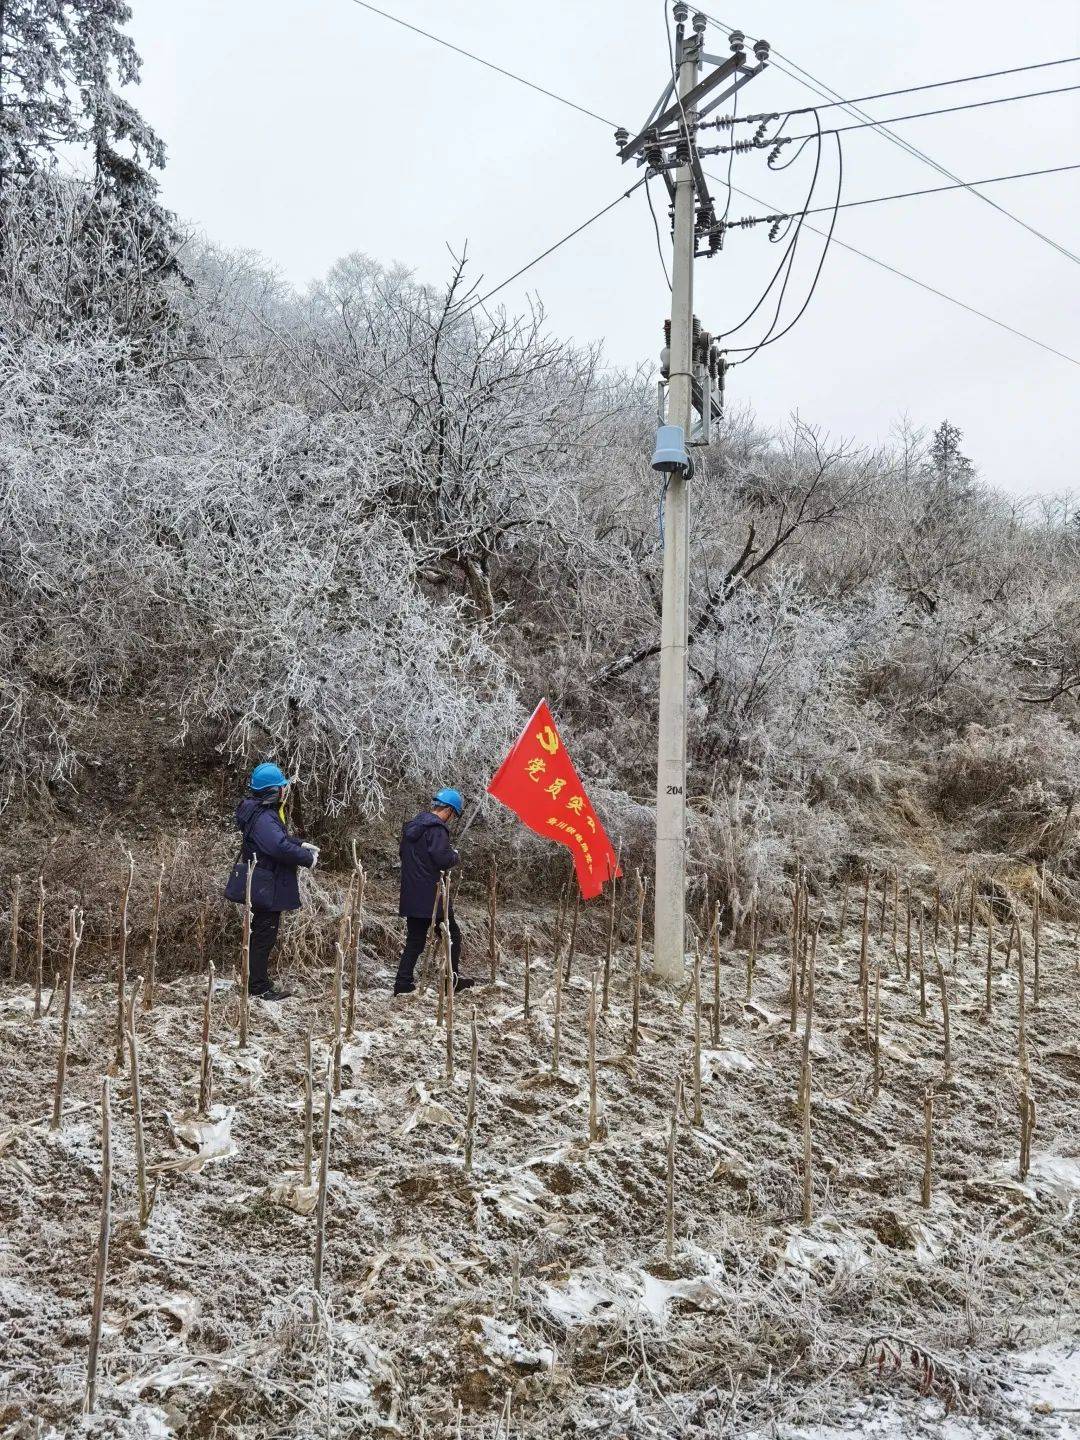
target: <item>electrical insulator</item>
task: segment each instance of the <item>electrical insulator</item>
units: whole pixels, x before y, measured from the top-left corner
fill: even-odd
[[[666,319],[663,323],[664,340],[665,346],[670,346],[671,332],[671,323],[670,319]]]
[[[669,346],[665,345],[660,352],[660,370],[661,374],[665,379],[668,378],[670,371],[670,350]]]
[[[753,143],[756,147],[762,141],[771,121],[780,117],[773,115],[764,117],[754,133],[753,139]]]
[[[758,39],[754,47],[754,53],[759,63],[764,64],[768,61],[770,54],[770,46],[768,41],[763,39]]]
[[[743,32],[735,30],[731,32],[729,36],[730,49],[733,53],[745,49],[745,36]]]
[[[619,127],[615,132],[615,141],[617,148],[621,150],[627,143],[629,139],[629,133],[625,128]]]
[[[689,12],[688,5],[681,0],[677,0],[673,7],[673,15],[676,22],[680,24],[685,23]]]
[[[707,26],[707,19],[705,15],[700,12],[695,12],[692,23],[694,31],[699,35],[703,34]]]
[[[770,169],[779,157],[783,146],[784,141],[779,141],[773,147],[767,159],[767,165]]]
[[[777,216],[771,224],[768,237],[771,242],[775,242],[782,224],[786,217],[782,216]]]

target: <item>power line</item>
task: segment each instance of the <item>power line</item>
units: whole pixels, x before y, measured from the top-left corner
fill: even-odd
[[[1079,360],[992,316],[848,243],[834,237],[833,243],[903,279],[976,316],[1046,351],[1075,365],[1080,366]],[[545,95],[574,110],[599,121],[612,129],[618,128],[612,122],[560,95],[537,85],[462,48],[400,20],[396,17],[369,4],[364,0],[351,0],[356,4],[442,45],[482,65]],[[971,182],[966,182],[899,137],[883,129],[881,133],[946,176],[1034,234],[1072,258],[1077,259],[1054,241],[973,188]],[[816,82],[810,72],[802,71],[809,78],[804,80],[793,74],[781,65],[775,65],[781,72],[822,96],[824,92],[818,86],[825,82]],[[517,274],[523,273],[572,236],[567,234],[562,240],[532,261]],[[764,206],[768,203],[741,188],[732,186],[736,192],[756,204]],[[734,28],[713,16],[706,16],[727,31]],[[605,211],[599,212],[584,224],[589,225],[610,207],[605,207]],[[727,184],[723,178],[704,172],[721,184]],[[493,293],[510,283],[515,275],[500,284]],[[824,237],[826,233],[808,225],[808,229]],[[838,93],[830,90],[828,94],[839,101]],[[797,71],[803,69],[792,60],[791,63]],[[580,227],[571,234],[580,233]],[[781,52],[773,50],[774,56]]]
[[[1080,56],[1073,56],[985,73],[901,88],[846,100],[837,99],[818,106],[809,106],[780,113],[785,116],[791,117],[837,106],[857,106],[871,101],[961,84],[991,79],[1073,63],[1080,62]],[[766,117],[760,114],[743,117],[739,123],[751,123]],[[779,114],[772,118],[780,118]]]
[[[828,231],[825,237],[825,242],[810,289],[799,311],[783,329],[775,333],[771,330],[756,347],[724,347],[727,351],[747,349],[751,351],[743,360],[733,363],[744,364],[753,359],[761,348],[780,339],[790,331],[803,315],[810,304],[817,287],[828,251],[833,240],[840,202],[843,180],[843,167],[842,144],[838,136],[834,136],[836,141],[838,164],[838,174],[836,196]],[[779,305],[776,318],[779,319]],[[803,223],[802,216],[799,224]]]
[[[559,102],[614,129],[614,123],[593,111],[557,93],[537,84],[435,34],[412,24],[363,0],[351,0],[357,5],[430,40],[489,69]]]
[[[1008,324],[981,310],[854,246],[834,236],[832,243],[852,253],[966,311],[1080,368],[1080,360]],[[766,204],[761,198],[736,187],[739,194],[759,205]],[[824,238],[827,233],[807,224],[808,229]],[[717,179],[721,178],[706,171],[710,178]]]
[[[463,314],[469,313],[472,309],[482,305],[496,294],[542,261],[604,216],[646,183],[647,177],[643,177],[583,222],[568,232],[500,283],[473,302]]]
[[[1080,264],[1080,257],[1043,232],[977,189],[915,145],[890,130],[880,122],[875,122],[878,133],[913,157],[928,165],[949,180],[963,185],[974,196],[1069,259]],[[770,64],[795,82],[824,99],[833,101],[862,119],[873,120],[866,112],[842,98],[838,92],[793,60],[774,48],[771,55]],[[734,27],[707,12],[701,11],[711,20],[722,28],[729,31]],[[793,69],[788,69],[777,57],[786,61]]]
[[[875,127],[981,108],[1051,95],[1080,91],[1080,84],[1062,87],[1026,93],[1013,96],[999,97],[921,112],[891,117],[885,120],[877,120],[872,118],[849,125],[836,127],[821,133],[828,134],[837,134],[870,127]],[[766,139],[760,141],[742,142],[741,148],[769,148],[774,143],[788,144],[815,137],[811,134],[784,137],[776,142]],[[731,147],[723,146],[705,153],[726,153]],[[705,121],[703,126],[724,125],[724,121],[712,122]],[[813,112],[817,107],[809,107]]]
[[[854,208],[897,200],[955,191],[967,187],[962,183],[940,186],[843,202],[838,208]],[[753,224],[796,218],[801,215],[808,215],[831,212],[834,207],[830,205],[796,212],[773,212],[768,214],[744,217],[740,220],[731,223],[731,228],[747,227]],[[984,178],[970,183],[976,185],[986,185],[1027,178],[1032,178],[1078,170],[1080,166],[1080,162],[1071,164],[1026,172]]]
[[[753,307],[743,319],[735,325],[719,333],[719,338],[722,342],[728,335],[733,334],[746,326],[765,302],[781,274],[785,273],[775,316],[767,334],[775,327],[790,278],[796,248],[804,221],[800,218],[777,267],[764,290]],[[807,204],[812,200],[819,175],[822,150],[820,138],[818,140],[814,166],[807,198]]]

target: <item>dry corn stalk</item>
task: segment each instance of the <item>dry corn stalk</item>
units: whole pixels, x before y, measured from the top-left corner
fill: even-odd
[[[163,860],[160,865],[155,891],[151,927],[148,966],[144,996],[144,1009],[149,1010],[153,1008],[156,982],[156,965],[160,928],[160,916],[165,865]]]
[[[610,979],[613,958],[616,916],[616,894],[621,865],[622,840],[620,840],[617,851],[615,873],[611,876],[610,885],[608,927],[603,979],[601,1012],[606,1015],[608,1010]]]
[[[1032,1008],[1039,1009],[1040,993],[1041,924],[1044,876],[1042,863],[1040,863],[1032,910],[1033,977],[1032,982]]]
[[[38,875],[38,899],[36,923],[36,950],[34,1000],[34,1019],[40,1019],[42,1015],[42,995],[45,945],[44,938],[45,903],[46,894],[43,874]]]
[[[10,933],[10,958],[9,977],[12,981],[16,978],[18,962],[19,931],[21,890],[22,878],[20,873],[14,876],[12,896],[12,913]]]
[[[212,1058],[210,1048],[210,1040],[212,1013],[212,1002],[215,973],[213,962],[209,960],[207,970],[207,981],[203,1004],[201,1042],[200,1083],[198,1113],[203,1116],[208,1116],[212,1104],[213,1086]]]
[[[925,1021],[927,1014],[925,974],[924,910],[921,902],[919,908],[918,939],[919,983],[920,1018]]]
[[[97,1253],[89,1341],[86,1383],[83,1408],[84,1414],[92,1414],[95,1410],[99,1354],[102,1326],[105,1286],[111,1230],[111,1190],[112,1168],[110,1079],[106,1074],[102,1082],[101,1111],[102,1189]]]
[[[243,916],[242,943],[240,962],[239,993],[239,1045],[241,1049],[246,1048],[248,1040],[250,966],[250,949],[252,914],[251,896],[253,871],[255,862],[254,855],[247,864],[245,883],[245,900]]]
[[[701,958],[699,945],[695,942],[693,980],[694,1024],[693,1081],[693,1124],[697,1127],[703,1126],[702,1095],[702,1031],[701,1023],[702,1015],[701,992]]]
[[[153,1206],[156,1190],[152,1194],[148,1188],[141,1097],[138,1042],[136,1028],[136,1009],[143,983],[141,977],[134,982],[127,1014],[127,1035],[129,1050],[134,1129],[136,1176],[139,1204],[139,1225],[142,1230],[148,1223]]]
[[[910,882],[905,884],[906,906],[906,943],[905,966],[905,981],[910,983],[912,972],[913,947],[912,942],[912,896]]]
[[[305,1186],[310,1187],[312,1183],[313,1161],[313,1061],[312,1053],[313,1020],[308,1026],[305,1036],[305,1084],[304,1129],[303,1137],[304,1145],[303,1170]]]
[[[62,1123],[68,1047],[72,1006],[75,964],[83,930],[83,914],[73,908],[69,914],[69,946],[60,1032],[51,1129],[58,1130]]]
[[[859,987],[862,1010],[864,1041],[868,1050],[870,1045],[869,1028],[869,980],[868,957],[869,922],[870,870],[866,868],[864,875],[859,966]]]
[[[933,1165],[933,1117],[934,1095],[933,1089],[928,1087],[924,1094],[924,1159],[921,1189],[921,1203],[924,1208],[930,1208],[931,1200]]]
[[[524,940],[524,1016],[526,1020],[530,1017],[531,1009],[531,932],[527,931]]]
[[[126,959],[129,929],[128,918],[130,891],[133,880],[134,864],[132,857],[129,853],[127,870],[122,891],[120,913],[120,931],[118,947],[117,976],[117,1005],[115,1043],[116,1047],[116,1056],[115,1067],[118,1073],[123,1070],[124,1062],[125,1031],[126,981]]]
[[[939,958],[935,957],[937,961],[937,977],[942,1003],[943,1027],[943,1058],[944,1074],[946,1081],[950,1080],[952,1072],[951,1026],[950,1008],[947,981]]]
[[[807,999],[802,1047],[799,1102],[801,1112],[803,1151],[802,1197],[802,1217],[805,1225],[812,1221],[812,1196],[813,1192],[811,1112],[812,1074],[811,1046],[815,1001],[816,952],[821,924],[820,917],[815,927],[809,956]]]
[[[711,942],[713,977],[713,998],[711,1022],[712,1042],[715,1048],[719,1046],[720,1036],[720,948],[719,930],[720,926],[721,904],[716,902],[711,930]]]
[[[340,1095],[342,1070],[341,1063],[343,1040],[343,981],[344,953],[340,943],[335,943],[335,962],[333,986],[332,1077],[332,1088],[335,1096]]]
[[[647,883],[642,877],[640,869],[635,869],[635,881],[638,899],[638,906],[635,931],[635,949],[632,979],[632,998],[631,1029],[628,1050],[630,1056],[636,1055],[639,1041],[640,1019],[640,989],[644,910],[646,898]]]
[[[555,986],[551,1072],[554,1076],[558,1076],[560,1072],[560,1050],[563,996],[563,970],[557,956],[554,965],[554,978]]]
[[[454,1027],[455,993],[451,936],[449,927],[450,909],[450,881],[448,876],[443,877],[443,905],[441,925],[444,967],[446,1034],[445,1067],[444,1073],[447,1084],[453,1080],[454,1072]]]
[[[473,1152],[476,1122],[476,1102],[478,1059],[478,1038],[476,1022],[475,1004],[471,1011],[470,1034],[470,1073],[465,1124],[463,1168],[466,1175],[472,1174]]]
[[[674,1096],[671,1114],[666,1155],[665,1255],[670,1262],[674,1255],[675,1226],[674,1221],[676,1140],[679,1113],[682,1105],[682,1075],[677,1075],[675,1081]]]
[[[355,839],[353,843],[355,888],[353,912],[349,967],[348,996],[345,1025],[345,1038],[352,1038],[355,1025],[359,959],[363,933],[364,915],[364,903],[367,875],[357,856]]]
[[[328,1062],[324,1085],[322,1143],[319,1167],[313,1285],[315,1296],[321,1296],[324,1262],[326,1209],[331,1128],[332,1101],[330,1064]]]
[[[592,976],[592,989],[588,1017],[588,1065],[589,1087],[589,1141],[594,1142],[600,1138],[597,1079],[597,977],[594,969]]]

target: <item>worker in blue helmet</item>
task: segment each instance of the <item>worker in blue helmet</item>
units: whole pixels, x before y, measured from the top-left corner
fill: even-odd
[[[284,798],[290,781],[275,763],[262,763],[253,770],[248,794],[238,805],[234,820],[242,836],[241,848],[232,869],[225,891],[226,898],[239,904],[245,904],[248,866],[254,860],[251,876],[251,902],[252,914],[249,953],[249,993],[269,1002],[286,999],[289,993],[275,988],[269,976],[269,958],[277,940],[282,912],[301,908],[297,871],[301,867],[314,869],[319,857],[318,846],[291,837],[285,824]]]
[[[400,958],[393,994],[411,993],[415,989],[414,976],[415,966],[424,949],[433,917],[437,924],[442,922],[441,905],[437,905],[439,877],[459,863],[459,854],[451,843],[449,826],[463,813],[463,798],[456,789],[445,788],[438,791],[428,808],[406,823],[400,840],[401,878],[399,913],[406,921],[406,943]],[[448,918],[455,989],[459,990],[471,987],[476,982],[459,974],[461,935],[451,902]]]

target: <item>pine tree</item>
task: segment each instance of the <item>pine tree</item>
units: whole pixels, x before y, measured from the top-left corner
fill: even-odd
[[[4,183],[16,177],[29,177],[52,162],[60,146],[83,146],[92,156],[95,182],[121,196],[152,197],[157,189],[150,172],[165,165],[165,148],[152,128],[118,90],[138,81],[141,63],[133,42],[121,28],[131,20],[131,7],[122,0],[0,0],[0,199]]]

